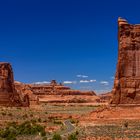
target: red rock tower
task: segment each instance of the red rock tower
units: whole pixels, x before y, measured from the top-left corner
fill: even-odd
[[[128,23],[125,19],[119,18],[118,21],[118,47],[119,45],[118,52],[118,61],[115,79],[114,83],[114,87],[112,91],[113,95],[113,97],[111,103],[114,104],[140,104],[140,24],[133,25]]]
[[[8,63],[1,62],[0,65],[0,105],[9,106],[22,106],[21,101],[18,94],[17,94],[15,89],[14,82],[13,73],[11,65]]]

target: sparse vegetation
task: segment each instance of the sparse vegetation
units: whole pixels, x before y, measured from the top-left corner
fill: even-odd
[[[107,137],[109,139],[133,139],[133,140],[137,138],[138,139],[140,139],[140,132],[139,134],[140,128],[140,122],[130,122],[126,121],[119,124],[101,125],[93,126],[89,126],[80,130],[80,136],[81,138],[86,136],[88,133],[88,136],[96,138],[100,138],[101,139]],[[129,123],[129,128],[128,126]]]
[[[54,124],[63,125],[63,123],[61,121],[55,120],[54,119]]]
[[[7,140],[16,140],[16,137],[20,135],[39,135],[43,137],[46,136],[45,128],[38,124],[34,123],[30,121],[26,121],[19,125],[15,122],[9,123],[5,129],[0,129],[0,138],[5,138]]]
[[[73,119],[73,115],[79,115],[84,114],[93,110],[96,107],[82,106],[78,106],[70,105],[72,106],[58,105],[43,104],[38,106],[40,107],[36,109],[27,108],[15,107],[1,107],[0,110],[0,118],[1,122],[0,129],[0,139],[5,139],[11,138],[10,140],[18,139],[23,140],[29,140],[31,136],[32,137],[35,138],[33,137],[37,136],[41,138],[41,140],[44,138],[44,140],[47,139],[48,136],[53,136],[55,132],[56,133],[62,132],[66,129],[65,125],[63,125],[64,120],[69,119],[70,119],[73,124],[75,125],[79,122],[75,119]],[[43,126],[46,126],[47,136],[45,131],[41,133],[41,132],[34,133],[37,131],[35,129],[39,127],[35,127],[35,124],[41,126],[42,124],[43,130],[44,128]],[[68,117],[64,119],[56,115],[58,113],[62,114],[66,114],[69,116]],[[29,127],[30,128],[32,128],[33,126],[33,129],[28,130]],[[5,133],[5,138],[4,137],[3,133],[4,135]],[[51,130],[49,133],[49,129]],[[7,136],[6,135],[6,133],[8,133]],[[14,120],[15,124],[13,122]],[[28,126],[28,127],[27,129],[26,127]]]
[[[77,124],[79,121],[75,119],[70,119],[70,122],[73,124]]]
[[[118,124],[111,124],[107,125],[103,124],[98,126],[88,126],[85,128],[80,128],[79,121],[76,117],[79,116],[83,115],[98,108],[104,108],[101,106],[97,106],[93,105],[89,106],[78,106],[70,105],[72,106],[53,105],[47,104],[47,106],[45,105],[40,105],[39,108],[35,109],[27,108],[4,108],[6,107],[0,108],[0,118],[1,122],[0,131],[0,139],[7,140],[17,140],[15,139],[24,140],[28,140],[33,139],[39,136],[39,140],[44,140],[54,137],[54,135],[62,134],[66,131],[67,127],[64,125],[64,121],[69,120],[75,127],[77,131],[74,133],[70,134],[66,134],[65,139],[69,140],[73,140],[82,139],[82,138],[87,136],[96,138],[101,137],[105,138],[106,137],[109,139],[120,138],[139,139],[140,137],[139,130],[140,132],[140,122],[138,121],[134,121],[133,123],[127,120],[123,121],[122,121]],[[46,128],[43,127],[46,126]],[[64,113],[64,118],[63,116]],[[14,123],[12,122],[15,121]]]
[[[78,134],[79,134],[77,130],[76,132],[68,136],[68,140],[78,140]]]
[[[62,140],[61,136],[58,134],[54,134],[53,138],[51,139],[54,140]]]
[[[47,140],[47,137],[43,137],[43,139],[41,140]]]
[[[4,116],[8,115],[5,113],[7,112],[5,112],[0,113]]]
[[[41,118],[38,118],[38,122],[42,123],[40,122],[42,122]]]
[[[13,116],[13,114],[12,113],[8,113],[8,116]]]
[[[128,128],[128,122],[124,122],[124,127],[127,128]]]
[[[28,116],[29,115],[25,114],[22,116],[24,119],[28,118]]]

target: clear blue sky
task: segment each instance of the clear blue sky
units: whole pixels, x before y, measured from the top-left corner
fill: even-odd
[[[119,16],[126,18],[131,23],[140,23],[140,0],[129,1],[131,0],[62,0],[0,0],[0,61],[10,62],[12,65],[14,70],[15,80],[29,83],[41,81],[48,81],[55,79],[60,82],[69,81],[68,83],[73,82],[73,84],[66,84],[72,88],[83,89],[93,89],[98,91],[111,89],[113,84],[113,79],[110,77],[114,76],[117,62],[117,51],[118,47],[117,42],[117,20]],[[91,81],[89,80],[96,80],[96,82]],[[81,76],[83,75],[88,76],[88,77]]]

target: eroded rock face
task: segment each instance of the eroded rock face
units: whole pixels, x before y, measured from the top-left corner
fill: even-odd
[[[26,102],[26,106],[28,103],[28,107],[30,105],[34,105],[38,104],[38,96],[34,94],[32,89],[30,85],[29,84],[25,84],[20,82],[15,81],[14,84],[15,84],[15,88],[20,97],[25,104]]]
[[[116,104],[139,104],[140,102],[140,25],[136,25],[128,24],[128,22],[124,19],[119,18],[118,21],[118,43],[119,47],[118,52],[118,61],[116,74],[114,83],[114,87],[112,91],[113,95],[113,97],[111,103]]]
[[[105,93],[98,95],[100,99],[100,102],[103,103],[109,103],[109,102],[112,98],[112,92],[109,92]]]
[[[6,92],[7,93],[11,92],[11,93],[15,91],[14,86],[13,82],[14,84],[13,72],[10,64],[8,63],[0,63],[0,92]]]
[[[26,106],[26,104],[23,104],[23,103],[20,98],[15,89],[13,74],[12,68],[10,64],[9,63],[5,63],[1,62],[0,65],[0,105],[7,106]],[[28,97],[24,97],[24,102],[27,98]]]

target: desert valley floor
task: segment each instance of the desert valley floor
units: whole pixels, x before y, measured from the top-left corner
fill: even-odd
[[[14,133],[18,140],[31,140],[53,139],[54,134],[58,134],[65,140],[73,134],[74,139],[85,140],[110,140],[114,139],[118,140],[125,139],[123,140],[132,139],[140,139],[140,120],[139,122],[140,115],[139,111],[140,107],[124,107],[111,107],[104,105],[96,104],[98,105],[93,105],[67,104],[54,104],[42,103],[44,104],[31,106],[30,108],[16,107],[10,107],[6,108],[1,106],[0,112],[0,116],[1,132],[3,128],[7,127],[7,132],[9,129],[9,139],[14,139]],[[31,133],[26,133],[31,126],[37,124],[45,129],[45,134],[34,133],[34,135]],[[16,127],[22,124],[25,128],[21,131],[25,132],[22,134],[16,132]],[[0,133],[1,137],[3,135]],[[26,125],[23,123],[27,123]]]

